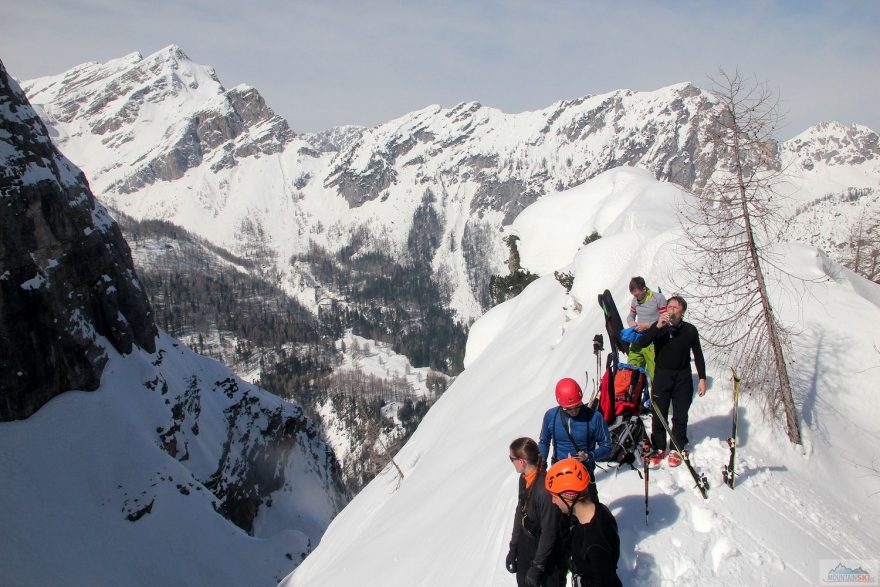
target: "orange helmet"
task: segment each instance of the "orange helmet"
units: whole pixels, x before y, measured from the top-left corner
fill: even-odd
[[[578,383],[573,378],[563,378],[557,383],[555,391],[557,402],[562,408],[570,408],[580,405],[582,401],[582,390]]]
[[[546,474],[545,481],[545,486],[548,492],[552,494],[558,494],[568,492],[573,492],[579,494],[586,490],[591,480],[590,475],[582,463],[578,459],[572,458],[566,458],[558,462],[550,467]]]

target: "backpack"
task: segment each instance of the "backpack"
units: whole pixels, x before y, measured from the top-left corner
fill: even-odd
[[[621,340],[628,343],[632,344],[636,344],[640,343],[643,337],[642,333],[637,330],[638,326],[636,325],[621,330],[620,335]]]
[[[643,368],[624,363],[614,364],[613,355],[609,354],[609,358],[600,385],[599,409],[609,425],[613,423],[618,415],[639,415],[648,396],[647,374]]]
[[[644,405],[649,405],[648,377],[644,369],[633,365],[616,362],[616,353],[609,353],[606,365],[606,370],[600,385],[600,396],[598,400],[598,408],[608,425],[612,443],[612,453],[606,461],[632,464],[635,459],[635,451],[641,449],[647,440],[647,434],[640,416]]]
[[[645,444],[648,443],[648,435],[641,417],[637,415],[620,416],[609,428],[609,432],[612,442],[612,453],[606,460],[610,462],[616,462],[622,464],[632,464],[635,460],[635,454],[637,450],[644,451]]]

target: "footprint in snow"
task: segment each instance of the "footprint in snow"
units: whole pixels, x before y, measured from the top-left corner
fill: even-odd
[[[715,515],[710,510],[700,505],[691,505],[691,518],[692,524],[695,530],[702,533],[710,533],[716,528]]]

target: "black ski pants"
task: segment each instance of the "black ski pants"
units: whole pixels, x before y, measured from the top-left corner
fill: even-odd
[[[530,535],[527,531],[522,531],[517,546],[517,587],[526,587],[526,576],[538,547],[538,537]],[[566,582],[566,569],[561,558],[561,553],[556,552],[557,547],[547,564],[539,587],[564,587]]]
[[[659,412],[668,423],[669,406],[673,408],[671,432],[674,441],[683,451],[688,442],[687,434],[688,412],[692,402],[694,391],[691,370],[672,370],[656,368],[653,384],[653,401]],[[662,423],[652,409],[652,423],[651,436],[652,448],[660,450],[667,450],[667,435]]]

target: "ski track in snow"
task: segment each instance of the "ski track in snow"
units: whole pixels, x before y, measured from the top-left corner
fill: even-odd
[[[818,552],[831,548],[825,558],[837,557],[856,559],[870,555],[868,545],[877,540],[852,524],[852,520],[807,484],[794,489],[777,478],[787,470],[785,466],[751,453],[749,445],[739,444],[737,456],[737,486],[732,490],[721,481],[721,471],[729,457],[729,449],[720,435],[703,439],[694,447],[691,459],[698,473],[706,475],[710,483],[709,500],[702,500],[685,465],[672,469],[664,463],[658,468],[650,470],[649,504],[650,512],[647,526],[644,521],[644,503],[625,512],[612,499],[610,506],[620,522],[622,549],[627,544],[634,544],[634,555],[629,557],[623,551],[619,570],[625,584],[705,585],[707,568],[726,585],[752,567],[796,574],[806,584],[815,584],[817,576],[814,569],[787,563],[780,551],[787,537],[796,536],[793,553],[808,546],[809,550]],[[646,557],[643,546],[653,547],[653,543],[664,538],[663,527],[670,516],[676,516],[675,535],[669,539],[671,560],[660,562]],[[707,399],[696,398],[691,416],[703,413],[693,424],[697,426],[712,417],[709,409],[696,403]],[[605,477],[609,475],[638,476],[626,467],[618,472],[611,470],[597,475],[601,495]],[[663,497],[675,498],[685,492],[693,496],[677,511],[667,505],[673,503]],[[641,523],[648,535],[633,530],[637,521],[636,513],[641,514]],[[763,520],[763,524],[757,527],[739,520]],[[818,475],[816,483],[834,483]],[[761,584],[779,584],[767,581]]]

